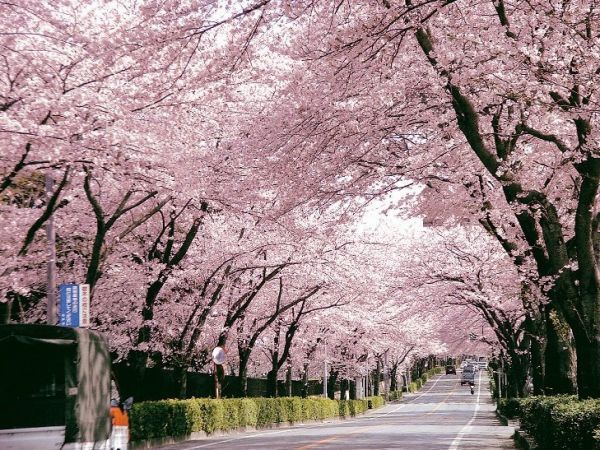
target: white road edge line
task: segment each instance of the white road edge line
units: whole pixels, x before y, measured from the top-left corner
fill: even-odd
[[[449,450],[458,450],[460,442],[469,431],[471,431],[471,426],[476,417],[478,411],[480,406],[481,382],[481,372],[479,372],[478,383],[478,388],[476,404],[475,409],[471,418],[467,424],[463,427],[455,438],[450,445]]]

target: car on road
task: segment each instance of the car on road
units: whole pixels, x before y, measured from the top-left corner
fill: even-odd
[[[456,369],[454,365],[447,365],[445,368],[445,373],[448,374],[456,374]]]
[[[474,384],[475,378],[475,371],[473,366],[466,366],[463,370],[462,372],[460,384],[462,385],[469,384]]]

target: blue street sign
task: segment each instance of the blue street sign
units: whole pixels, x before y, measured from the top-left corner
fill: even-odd
[[[78,284],[60,284],[60,305],[59,324],[62,326],[75,327],[79,327],[80,323],[80,301],[79,296],[80,290]]]

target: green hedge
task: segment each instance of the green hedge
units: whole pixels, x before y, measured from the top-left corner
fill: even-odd
[[[209,434],[219,431],[226,431],[243,427],[266,427],[276,423],[294,423],[311,420],[321,420],[334,417],[351,417],[365,412],[369,409],[378,408],[384,405],[383,396],[374,396],[359,400],[334,400],[317,397],[305,399],[294,397],[268,398],[166,400],[136,403],[130,412],[130,429],[132,441],[173,436],[185,436],[192,432],[203,431]],[[434,368],[409,385],[409,392],[415,392],[422,387],[427,378],[441,372],[442,368]],[[402,394],[399,390],[390,394],[391,399],[400,398]]]
[[[435,375],[442,373],[443,369],[440,367],[435,367],[420,375],[422,376],[412,381],[407,388],[407,392],[414,393],[421,389],[426,382]]]
[[[225,431],[248,426],[262,428],[277,423],[293,423],[311,420],[321,420],[334,417],[351,417],[365,412],[369,409],[383,406],[385,400],[381,397],[372,397],[360,400],[334,400],[315,397],[304,399],[297,397],[277,398],[209,399],[166,400],[136,403],[130,412],[130,429],[132,441],[173,436],[184,436],[197,431],[203,431],[209,434],[219,431]]]
[[[515,398],[510,398],[506,399],[502,399],[498,400],[497,405],[497,409],[502,415],[508,419],[512,419],[520,416],[521,407],[520,406],[520,401],[523,399]]]
[[[539,447],[551,450],[600,450],[600,399],[579,401],[575,396],[558,395],[560,396],[540,396],[521,399],[504,399],[498,402],[498,410],[507,417],[519,417],[523,428],[533,437]]]
[[[398,400],[402,398],[402,390],[397,390],[395,391],[390,391],[389,394],[388,398],[390,401],[393,400]]]

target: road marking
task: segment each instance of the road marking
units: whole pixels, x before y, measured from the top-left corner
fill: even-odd
[[[306,445],[297,449],[300,450],[305,450],[316,447],[322,444],[328,443],[347,436],[373,430],[373,428],[387,426],[389,425],[376,425],[374,426],[370,426],[362,427],[354,431],[335,435]],[[364,420],[372,420],[381,418],[399,410],[408,404],[413,402],[431,391],[442,378],[441,374],[428,389],[417,396],[399,405],[399,407],[382,414],[378,414],[367,418],[363,417],[355,421]],[[417,416],[421,417],[435,412],[441,405],[440,403],[434,410],[428,413]],[[456,388],[456,383],[451,391],[442,402],[442,405]]]
[[[460,430],[458,434],[452,442],[448,450],[457,450],[459,446],[460,442],[468,432],[472,429],[471,425],[475,419],[480,406],[481,382],[481,373],[480,371],[478,381],[478,390],[477,394],[475,410],[474,409],[473,415],[467,424]]]
[[[243,436],[232,438],[225,440],[216,441],[192,447],[187,447],[181,450],[193,450],[212,446],[234,441],[238,440],[254,438],[260,436],[275,434],[279,434],[291,431],[293,429],[291,428],[284,430],[273,431],[267,432],[261,432]]]

